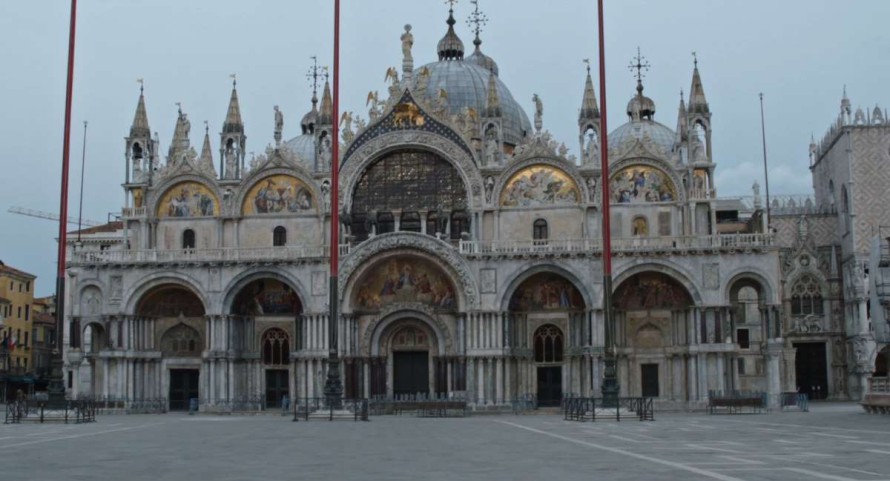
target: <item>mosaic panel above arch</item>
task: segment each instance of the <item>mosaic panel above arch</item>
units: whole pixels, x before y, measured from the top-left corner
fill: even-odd
[[[429,261],[418,257],[408,256],[396,256],[387,259],[368,269],[359,280],[351,303],[357,310],[378,311],[385,306],[395,303],[415,302],[431,306],[437,309],[452,310],[457,308],[455,288],[450,278],[440,267]]]
[[[251,316],[270,316],[295,315],[302,312],[302,303],[297,293],[287,284],[279,280],[270,278],[266,278],[253,281],[242,288],[235,297],[232,307],[232,314]]]
[[[676,280],[666,274],[655,272],[644,272],[633,276],[622,283],[615,292],[613,296],[613,303],[617,308],[625,310],[674,309],[684,308],[692,305],[693,301],[686,289]]]
[[[178,285],[164,285],[155,288],[142,297],[137,305],[136,314],[141,316],[160,317],[199,317],[205,315],[205,308],[201,300],[192,292],[186,288]]]
[[[611,202],[621,204],[633,204],[657,202],[671,202],[677,200],[678,196],[676,187],[669,177],[662,171],[654,167],[641,165],[631,165],[620,170],[611,176],[610,185]]]
[[[171,217],[179,217],[183,218],[215,216],[219,214],[219,202],[215,194],[206,185],[191,181],[185,181],[177,184],[168,189],[161,197],[157,205],[157,214],[158,218]]]
[[[534,311],[573,310],[584,309],[585,305],[582,294],[572,282],[556,273],[548,272],[544,272],[533,275],[521,283],[513,293],[509,303],[509,310],[514,311]]]
[[[581,200],[580,190],[572,178],[563,171],[552,166],[539,164],[527,167],[514,174],[507,182],[501,194],[500,206],[509,207],[526,207],[565,204],[576,204]]]
[[[312,195],[311,189],[302,181],[292,176],[284,174],[277,174],[262,179],[252,186],[244,198],[242,209],[242,215],[255,215],[285,213],[298,213],[311,210],[315,205],[315,200]]]

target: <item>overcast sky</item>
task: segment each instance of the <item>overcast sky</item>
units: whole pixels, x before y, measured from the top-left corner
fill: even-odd
[[[719,196],[750,195],[752,182],[763,178],[758,92],[764,92],[772,194],[810,193],[807,150],[811,133],[819,139],[837,114],[844,84],[855,107],[887,106],[890,75],[890,45],[886,32],[890,0],[781,0],[606,0],[607,77],[610,131],[626,121],[625,106],[636,86],[627,66],[639,46],[652,67],[644,81],[646,94],[657,103],[656,119],[674,129],[680,90],[689,91],[694,49],[713,116],[713,146]],[[249,152],[261,153],[272,140],[274,104],[284,110],[286,139],[299,135],[299,120],[310,107],[311,87],[305,76],[315,54],[323,65],[332,63],[333,0],[80,0],[78,14],[71,164],[70,214],[77,216],[83,125],[88,120],[83,218],[105,220],[109,212],[119,212],[123,201],[124,145],[138,97],[137,78],[144,78],[150,127],[159,133],[164,154],[172,135],[178,101],[192,122],[192,143],[199,151],[206,119],[216,150],[230,92],[230,73],[236,73]],[[0,9],[0,127],[3,169],[0,178],[0,260],[38,276],[37,293],[45,296],[54,290],[56,223],[6,212],[11,205],[58,213],[69,12],[69,0],[2,1]],[[528,112],[533,112],[532,94],[538,93],[544,102],[544,127],[577,152],[577,115],[583,89],[584,57],[597,61],[595,0],[516,1],[479,0],[490,21],[483,31],[483,51],[498,61],[501,78]],[[384,74],[388,67],[401,65],[400,35],[406,22],[414,26],[416,66],[436,60],[435,46],[446,30],[447,6],[440,0],[342,0],[342,108],[367,115],[364,102],[369,90],[385,91]],[[458,33],[470,53],[473,36],[465,21],[473,5],[463,0],[456,7]]]

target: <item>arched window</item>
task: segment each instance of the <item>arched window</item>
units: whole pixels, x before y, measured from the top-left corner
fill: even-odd
[[[848,191],[844,185],[841,192],[842,200],[842,209],[846,230],[850,231],[851,229],[850,208],[849,204]]]
[[[162,352],[167,356],[186,357],[190,357],[199,356],[201,343],[200,335],[197,330],[185,324],[178,324],[167,331],[163,336],[161,343]]]
[[[391,216],[394,211],[418,212],[425,211],[432,213],[438,211],[455,213],[466,209],[468,196],[463,179],[457,169],[448,161],[430,152],[418,150],[406,150],[389,154],[374,163],[364,171],[356,184],[350,209],[353,236],[358,240],[363,240],[369,233],[364,225],[366,216],[374,211],[380,214],[387,213]],[[384,233],[387,225],[381,225],[382,219],[377,217],[377,233]],[[463,229],[456,229],[452,227],[451,231],[459,237]],[[436,231],[428,229],[427,234],[434,235]]]
[[[738,289],[735,311],[738,323],[753,324],[760,322],[760,308],[759,295],[753,286],[745,286]]]
[[[835,191],[833,180],[829,180],[828,191],[829,189],[829,205],[833,207],[834,206],[836,202]]]
[[[465,211],[457,211],[451,214],[451,224],[450,237],[454,240],[458,240],[462,238],[462,234],[469,232],[469,219]]]
[[[141,160],[143,157],[143,150],[141,146],[137,141],[133,145],[132,150],[132,154],[134,159],[137,160]]]
[[[547,241],[549,237],[549,230],[547,221],[543,219],[536,219],[533,224],[533,239],[535,245],[546,245]]]
[[[194,230],[190,229],[186,229],[183,233],[182,238],[182,249],[194,249],[196,246],[196,239]]]
[[[535,332],[534,337],[534,341],[535,361],[539,363],[555,363],[562,362],[563,358],[563,335],[559,328],[551,324],[547,324],[538,328]]]
[[[286,365],[289,361],[289,338],[286,332],[278,328],[271,328],[264,333],[262,339],[262,349],[263,363],[267,365]]]
[[[632,235],[635,237],[648,237],[649,233],[648,220],[644,217],[641,216],[634,218],[632,225]]]
[[[823,303],[821,293],[821,287],[813,276],[809,275],[803,275],[795,284],[792,290],[791,303],[792,316],[823,315]]]
[[[381,234],[393,232],[395,231],[395,225],[394,218],[391,212],[382,212],[377,214],[377,229],[376,233]]]
[[[287,230],[282,226],[277,226],[273,231],[273,246],[285,246],[287,243]]]

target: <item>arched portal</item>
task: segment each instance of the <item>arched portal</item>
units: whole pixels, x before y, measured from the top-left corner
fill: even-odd
[[[265,371],[265,400],[266,408],[274,408],[282,405],[282,400],[289,395],[290,389],[289,377],[290,351],[290,336],[281,328],[274,327],[266,330],[263,334],[261,340],[261,356]]]
[[[667,356],[667,348],[688,343],[686,337],[690,308],[693,304],[692,296],[682,284],[667,274],[647,271],[636,274],[623,281],[613,293],[613,302],[616,331],[614,337],[617,349],[632,348],[634,355],[630,358],[619,361],[619,382],[629,395],[651,397],[681,397],[684,390],[682,379],[675,375],[682,367],[674,357]],[[709,336],[720,336],[718,328],[716,332],[709,330]]]
[[[580,359],[565,357],[566,347],[584,345],[590,333],[585,320],[585,303],[581,293],[573,283],[557,273],[544,271],[532,275],[519,284],[510,297],[509,306],[510,315],[505,343],[513,347],[529,349],[535,354],[526,367],[533,381],[530,385],[521,387],[514,395],[535,394],[540,406],[559,406],[564,392],[582,392],[584,386]]]
[[[195,293],[182,285],[170,283],[157,286],[148,291],[137,303],[135,313],[139,322],[146,323],[149,329],[134,329],[132,343],[162,351],[161,368],[165,374],[159,381],[161,385],[154,389],[148,389],[167,397],[170,410],[188,410],[190,399],[198,399],[202,396],[199,388],[200,380],[201,353],[206,349],[205,318],[205,306]],[[143,332],[153,332],[154,340],[140,338]]]
[[[412,316],[410,312],[405,312],[405,316],[391,322],[384,326],[377,338],[379,343],[378,352],[385,355],[385,364],[379,363],[371,365],[371,396],[384,395],[398,399],[426,398],[435,394],[443,394],[447,392],[447,374],[440,367],[445,365],[440,361],[439,340],[433,327],[425,320]]]

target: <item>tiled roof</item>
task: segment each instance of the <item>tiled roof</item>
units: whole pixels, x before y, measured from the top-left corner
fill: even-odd
[[[114,221],[102,225],[90,227],[76,231],[72,231],[68,234],[75,234],[79,233],[83,235],[84,234],[109,233],[118,231],[123,229],[123,221]]]
[[[33,279],[36,279],[36,276],[32,274],[10,267],[6,265],[0,260],[0,274],[7,274],[22,277]]]

